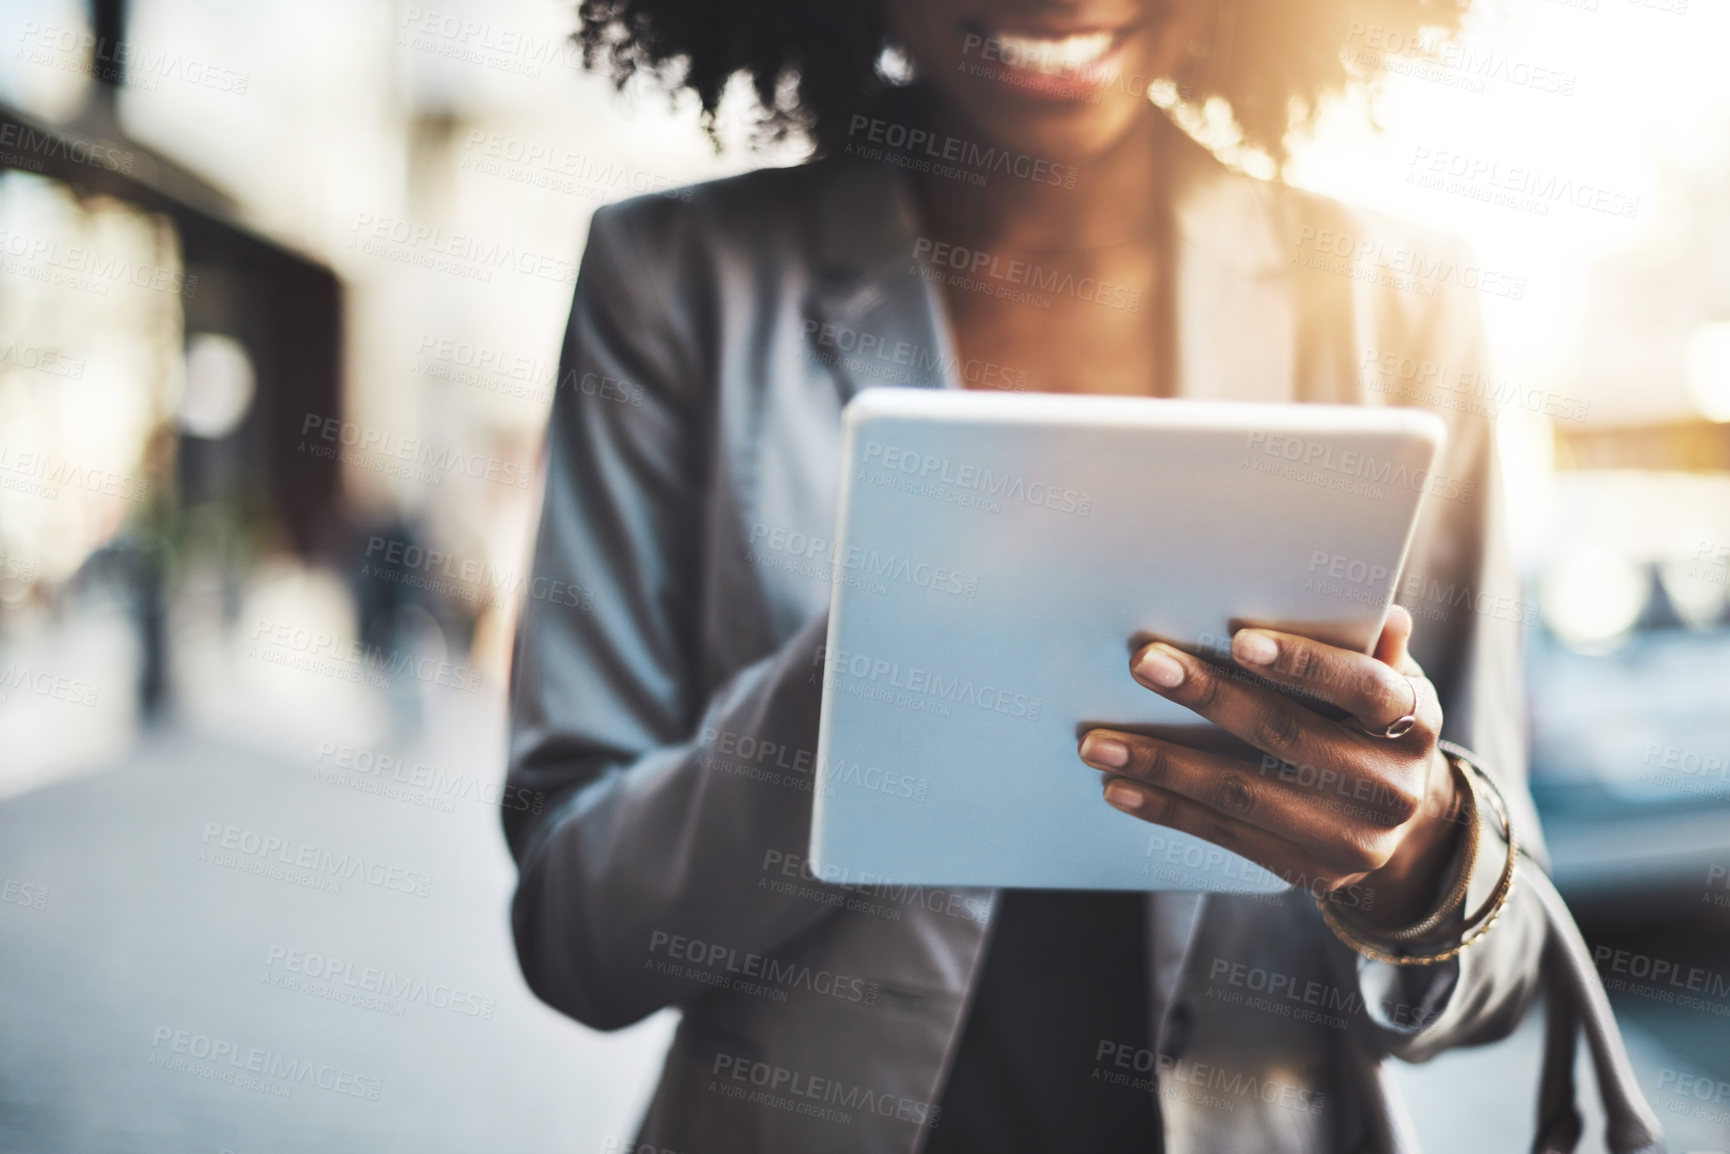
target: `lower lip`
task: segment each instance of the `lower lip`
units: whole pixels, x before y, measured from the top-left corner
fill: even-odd
[[[1133,29],[1119,30],[1112,46],[1095,59],[1081,67],[1046,66],[1030,61],[1022,63],[1011,62],[995,34],[971,28],[964,30],[980,38],[983,43],[970,51],[963,40],[964,56],[974,56],[983,76],[1025,98],[1056,103],[1091,101],[1124,82],[1124,66],[1133,38]],[[994,58],[984,58],[989,51]]]

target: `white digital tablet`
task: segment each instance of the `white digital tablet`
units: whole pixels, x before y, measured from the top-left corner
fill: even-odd
[[[1102,777],[1077,759],[1079,735],[1095,725],[1224,737],[1205,720],[1143,688],[1128,673],[1136,643],[1157,637],[1197,652],[1226,653],[1233,629],[1258,624],[1369,652],[1389,608],[1423,495],[1447,486],[1433,471],[1446,431],[1436,416],[1412,409],[995,393],[879,387],[863,391],[848,405],[831,611],[823,669],[822,709],[810,857],[818,876],[842,882],[986,887],[1273,892],[1287,888],[1277,876],[1203,840],[1117,812],[1102,800]]]

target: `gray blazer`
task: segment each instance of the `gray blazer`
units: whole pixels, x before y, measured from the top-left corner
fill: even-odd
[[[916,1153],[930,1129],[992,922],[995,891],[828,884],[805,867],[830,569],[821,544],[835,524],[840,409],[858,389],[883,385],[952,389],[989,376],[1014,386],[1014,368],[956,361],[939,292],[923,278],[912,184],[898,169],[842,157],[710,183],[675,197],[645,197],[596,212],[578,282],[548,434],[545,500],[513,668],[509,783],[547,804],[505,814],[506,836],[522,871],[512,921],[524,977],[544,1001],[593,1028],[616,1029],[672,1004],[684,1014],[638,1141],[684,1154]],[[1401,596],[1419,622],[1413,648],[1445,703],[1447,736],[1477,751],[1503,784],[1524,850],[1541,865],[1545,849],[1526,789],[1518,647],[1523,612],[1500,526],[1493,427],[1457,383],[1483,365],[1476,293],[1505,287],[1471,275],[1468,255],[1315,196],[1235,175],[1180,137],[1169,176],[1174,211],[1176,380],[1185,397],[1430,405],[1450,424],[1445,484],[1433,486]],[[1535,867],[1492,934],[1447,966],[1399,969],[1362,959],[1329,934],[1306,893],[1254,899],[1172,893],[1147,896],[1153,1050],[1139,1052],[1110,1038],[1074,1060],[1074,1075],[1157,1092],[1170,1153],[1416,1151],[1417,1138],[1382,1064],[1505,1036],[1532,1002],[1556,918]],[[1552,1069],[1545,1126],[1571,1149],[1572,1086]],[[1601,993],[1575,998],[1609,1052],[1613,1084],[1626,1070]],[[1470,902],[1484,901],[1506,854],[1489,824]],[[1634,1118],[1619,1149],[1647,1149],[1657,1127],[1628,1088]]]

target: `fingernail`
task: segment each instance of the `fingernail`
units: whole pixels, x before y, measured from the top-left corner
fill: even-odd
[[[1278,655],[1278,646],[1273,640],[1264,634],[1250,630],[1240,630],[1233,638],[1233,654],[1240,660],[1254,665],[1263,666],[1272,664]]]
[[[1112,768],[1121,768],[1128,765],[1130,758],[1130,750],[1124,743],[1118,740],[1089,733],[1084,739],[1080,748],[1080,756],[1088,762]]]
[[[1141,657],[1136,667],[1136,672],[1139,677],[1165,688],[1174,688],[1182,684],[1185,675],[1183,666],[1159,646],[1155,645],[1148,648]]]
[[[1136,810],[1140,808],[1143,799],[1140,791],[1128,784],[1120,781],[1113,781],[1105,787],[1104,796],[1106,801],[1115,807],[1125,810]]]

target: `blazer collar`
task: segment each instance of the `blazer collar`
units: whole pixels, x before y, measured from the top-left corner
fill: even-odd
[[[1299,399],[1297,298],[1287,250],[1291,199],[1286,189],[1229,170],[1175,128],[1178,145],[1171,150],[1173,190],[1174,339],[1176,344],[1177,395],[1221,400],[1288,401]]]
[[[920,275],[924,267],[914,248],[920,232],[920,215],[913,184],[901,170],[876,162],[838,156],[822,161],[808,250],[814,254],[813,276],[805,308],[808,319],[835,327],[823,340],[845,354],[832,362],[843,402],[865,385],[881,382],[933,388],[960,388],[963,383],[942,295]]]
[[[1284,188],[1230,171],[1179,130],[1169,126],[1168,179],[1171,185],[1177,396],[1277,401],[1298,399],[1298,320],[1290,261],[1295,230],[1291,199]],[[923,266],[914,249],[921,225],[913,183],[903,168],[838,155],[822,161],[809,246],[816,267],[806,311],[812,319],[870,337],[878,349],[905,341],[912,369],[904,383],[924,387],[963,387],[941,291],[918,274]],[[844,359],[836,369],[847,397],[868,381],[854,375]]]

